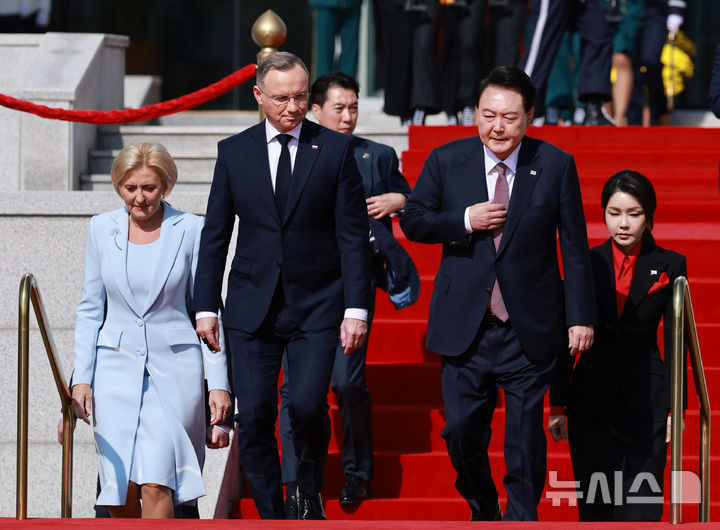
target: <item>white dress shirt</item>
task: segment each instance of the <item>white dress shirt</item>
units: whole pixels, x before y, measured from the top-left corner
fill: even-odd
[[[494,155],[487,147],[483,145],[484,155],[485,177],[487,189],[488,200],[493,202],[498,173],[497,164],[504,163],[506,168],[505,176],[508,184],[509,196],[511,198],[518,159],[519,152],[522,142],[516,148],[505,160],[501,160]],[[471,234],[473,230],[471,226],[469,214],[470,207],[466,207],[464,218],[465,230],[467,234]]]
[[[269,162],[273,191],[275,189],[277,170],[282,147],[277,137],[281,133],[274,128],[266,118],[265,125]],[[300,134],[302,127],[302,121],[298,126],[286,133],[293,137],[288,144],[291,161],[291,170],[293,170],[297,153]],[[346,308],[344,314],[344,318],[352,318],[367,321],[368,317],[368,309],[358,308]],[[196,314],[196,319],[210,317],[217,317],[217,313],[208,311],[198,311]]]
[[[277,169],[282,148],[278,138],[281,133],[274,128],[267,119],[265,121],[266,127],[266,135],[268,150],[268,154],[272,186],[274,192],[276,181]],[[291,161],[291,172],[294,168],[297,153],[300,133],[302,126],[302,121],[297,127],[286,133],[293,137],[288,144]]]

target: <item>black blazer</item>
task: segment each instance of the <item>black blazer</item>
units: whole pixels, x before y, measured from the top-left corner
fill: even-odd
[[[664,322],[664,342],[666,359],[670,359],[672,344],[673,283],[677,277],[686,275],[686,256],[658,247],[650,233],[646,232],[643,238],[641,253],[638,257],[628,297],[621,317],[617,315],[615,279],[611,239],[591,250],[597,305],[600,322],[596,327],[594,343],[591,349],[582,353],[573,372],[571,359],[566,355],[559,360],[550,390],[550,404],[555,405],[567,405],[567,415],[579,421],[594,421],[604,416],[617,394],[621,393],[625,404],[641,418],[656,422],[663,421],[670,409],[670,384],[671,362],[663,362],[657,343],[657,332],[661,317]],[[661,288],[657,280],[667,277],[668,283]]]
[[[464,213],[467,206],[488,200],[483,147],[479,136],[451,142],[432,151],[414,188],[401,221],[401,226],[409,240],[443,244],[442,260],[436,276],[429,314],[427,348],[443,355],[456,356],[466,351],[475,337],[484,317],[496,275],[513,326],[523,349],[532,359],[548,359],[567,351],[569,326],[595,324],[596,318],[586,227],[576,167],[572,156],[541,140],[525,137],[522,143],[502,241],[496,254],[492,231],[476,231],[469,235],[465,234]],[[556,237],[559,232],[565,282],[559,269]]]
[[[228,279],[224,326],[252,332],[259,327],[268,311],[278,279],[282,277],[284,293],[296,324],[306,332],[340,325],[345,307],[369,308],[370,274],[369,228],[361,178],[354,158],[351,138],[304,119],[294,167],[285,218],[280,219],[275,203],[271,180],[264,122],[220,142],[200,246],[193,301],[193,311],[216,311],[220,304],[223,273],[234,222],[238,217],[238,234],[235,253]]]

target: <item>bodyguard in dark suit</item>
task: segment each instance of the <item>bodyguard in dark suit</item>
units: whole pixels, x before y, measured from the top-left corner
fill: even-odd
[[[611,239],[590,250],[599,319],[592,348],[581,355],[574,369],[569,359],[561,359],[556,367],[550,392],[551,416],[548,427],[556,440],[565,438],[563,406],[568,418],[567,429],[575,481],[579,482],[578,510],[581,521],[625,521],[660,520],[662,515],[662,487],[670,431],[673,283],[678,276],[686,276],[686,257],[657,246],[651,234],[656,203],[655,193],[649,179],[634,171],[624,170],[614,175],[604,186],[601,203]],[[606,480],[609,495],[603,496],[595,484],[596,494],[591,494],[591,476],[596,473]],[[657,342],[657,330],[662,317],[664,324],[665,363],[661,357]],[[615,491],[617,472],[622,474],[621,491]],[[643,480],[641,473],[651,474],[655,483],[651,484],[646,474]],[[642,502],[641,496],[661,501]]]
[[[308,68],[294,55],[281,52],[271,55],[258,66],[254,95],[268,117],[265,121],[219,143],[217,160],[200,247],[194,297],[198,334],[217,349],[217,321],[213,314],[220,305],[223,272],[234,221],[238,218],[238,236],[227,287],[224,320],[232,361],[234,391],[237,398],[240,462],[260,515],[264,518],[285,518],[275,426],[277,415],[277,384],[283,353],[287,351],[289,376],[289,411],[298,461],[297,480],[300,518],[325,519],[320,496],[330,434],[327,394],[338,341],[343,344],[346,355],[361,346],[366,337],[370,278],[370,256],[367,243],[368,227],[361,182],[350,138],[305,120],[308,98]]]
[[[374,274],[368,324],[370,330],[373,316],[375,285],[382,286],[403,307],[412,304],[417,298],[419,287],[416,270],[411,259],[392,235],[391,216],[404,207],[411,188],[399,170],[398,158],[393,148],[359,137],[352,137],[355,158],[362,177],[367,206],[367,214],[371,219],[371,238],[377,251],[373,264]],[[366,482],[372,477],[373,463],[370,394],[365,382],[365,363],[368,343],[367,339],[361,347],[350,355],[345,355],[343,346],[337,347],[331,387],[338,399],[343,425],[342,461],[346,482],[340,496],[340,504],[360,503],[368,495]],[[358,119],[358,82],[350,75],[340,72],[322,75],[312,84],[310,101],[313,113],[320,124],[343,134],[353,135]],[[287,386],[285,382],[280,390],[281,398],[280,428],[282,439],[282,465],[283,483],[289,484],[286,506],[292,509],[292,485],[295,481],[297,461],[292,446],[292,433],[287,416],[286,398]],[[394,283],[403,285],[396,292],[383,276],[387,274],[388,261],[400,280]],[[410,278],[417,279],[414,291]]]
[[[478,108],[479,137],[457,140],[431,151],[401,219],[401,227],[409,239],[423,243],[443,245],[442,261],[437,272],[428,321],[427,347],[442,355],[442,386],[447,424],[443,433],[457,477],[456,487],[470,505],[472,520],[489,520],[501,518],[497,491],[492,479],[487,451],[498,388],[504,389],[506,418],[505,457],[507,471],[504,482],[508,497],[505,518],[509,520],[535,520],[545,480],[546,448],[543,426],[543,399],[557,355],[574,354],[591,347],[596,314],[592,300],[593,290],[585,223],[574,157],[545,142],[525,136],[525,129],[532,119],[535,90],[528,76],[518,68],[497,67],[481,84]],[[564,282],[559,269],[555,234],[559,234],[563,262]]]

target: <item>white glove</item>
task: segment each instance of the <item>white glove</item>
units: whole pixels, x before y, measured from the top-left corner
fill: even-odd
[[[554,441],[567,440],[567,433],[565,415],[555,415],[549,417],[549,421],[547,427],[547,429],[550,433]]]
[[[667,18],[666,25],[668,32],[673,34],[677,34],[684,21],[684,17],[679,14],[670,14]]]

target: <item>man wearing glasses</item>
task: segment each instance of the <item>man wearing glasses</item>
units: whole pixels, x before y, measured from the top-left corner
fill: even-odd
[[[351,138],[305,120],[308,102],[308,70],[299,58],[289,53],[281,52],[268,56],[258,67],[254,95],[268,119],[218,144],[218,154],[201,241],[194,288],[193,308],[196,313],[198,335],[212,348],[219,349],[217,312],[221,303],[222,278],[234,222],[238,217],[238,237],[228,281],[223,320],[231,353],[234,391],[237,398],[240,462],[259,513],[264,518],[286,518],[275,428],[277,416],[277,384],[283,353],[287,352],[289,387],[288,403],[296,455],[299,519],[325,519],[320,493],[331,433],[327,399],[337,342],[342,342],[346,356],[363,344],[366,337],[370,290],[369,230],[362,183],[354,156]]]

